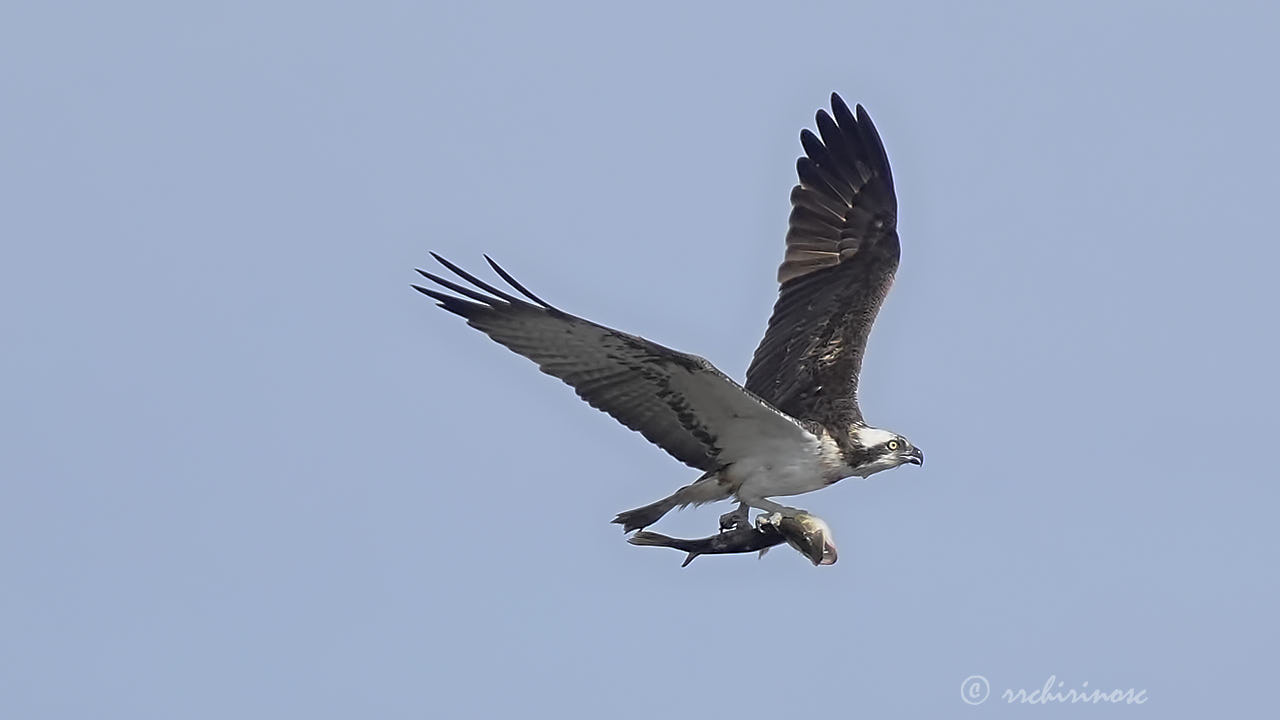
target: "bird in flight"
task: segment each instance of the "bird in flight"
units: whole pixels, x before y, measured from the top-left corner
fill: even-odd
[[[923,465],[923,453],[902,435],[867,424],[857,402],[858,378],[869,333],[899,265],[900,245],[896,229],[897,204],[889,163],[878,133],[861,104],[852,111],[837,94],[831,94],[831,112],[817,111],[817,134],[805,129],[800,136],[804,154],[796,163],[800,183],[793,188],[784,259],[778,271],[779,294],[766,330],[741,386],[706,360],[572,315],[538,298],[486,255],[489,265],[518,296],[484,281],[432,252],[432,256],[457,279],[418,270],[434,287],[413,287],[505,347],[534,361],[542,371],[568,383],[580,397],[703,474],[664,499],[620,514],[614,519],[628,532],[650,526],[673,508],[735,498],[739,506],[719,519],[722,530],[745,526],[751,508],[792,518],[804,512],[770,499],[806,494],[852,476],[864,477],[905,464]]]

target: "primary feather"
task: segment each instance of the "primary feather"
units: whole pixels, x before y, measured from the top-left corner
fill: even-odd
[[[822,109],[816,114],[821,139],[805,129],[800,136],[806,155],[796,162],[800,182],[791,192],[792,206],[784,260],[778,271],[779,295],[765,335],[754,354],[744,386],[789,415],[829,423],[862,421],[856,398],[858,377],[870,329],[890,288],[899,262],[900,248],[896,228],[897,203],[885,150],[869,116],[859,104],[854,115],[836,94],[831,95],[834,118]]]

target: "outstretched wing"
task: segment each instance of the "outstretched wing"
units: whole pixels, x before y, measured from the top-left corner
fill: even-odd
[[[473,288],[421,270],[422,276],[457,295],[414,285],[415,289],[438,301],[439,306],[466,319],[468,324],[515,352],[536,362],[542,371],[566,382],[589,404],[605,412],[688,465],[710,472],[768,447],[789,446],[797,450],[810,449],[817,439],[793,419],[785,416],[745,390],[704,359],[670,349],[639,337],[608,328],[559,310],[533,295],[490,259],[491,267],[528,301],[491,286],[433,253],[434,258]]]
[[[747,373],[745,387],[786,414],[803,419],[852,422],[862,420],[856,398],[857,382],[868,335],[898,266],[900,248],[896,228],[897,203],[889,164],[881,141],[867,113],[859,104],[854,115],[838,95],[832,94],[832,115],[820,109],[816,118],[820,138],[806,129],[800,135],[806,155],[796,161],[800,182],[791,193],[792,206],[784,260],[777,274],[781,290],[766,331]]]

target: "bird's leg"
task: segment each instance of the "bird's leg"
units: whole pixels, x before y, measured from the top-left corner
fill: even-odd
[[[719,524],[721,531],[727,531],[735,528],[744,526],[748,523],[750,506],[744,502],[740,502],[736,510],[721,515],[719,519]]]
[[[785,506],[761,497],[749,497],[745,498],[739,495],[742,505],[756,508],[765,512],[771,515],[777,515],[783,517],[795,517],[802,514],[807,514],[806,510]]]

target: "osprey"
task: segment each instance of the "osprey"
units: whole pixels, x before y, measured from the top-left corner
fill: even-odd
[[[857,403],[858,378],[868,335],[899,265],[900,246],[896,228],[897,203],[885,150],[871,119],[860,104],[852,112],[837,94],[831,95],[831,113],[821,110],[816,114],[817,134],[804,129],[799,137],[805,154],[796,161],[799,183],[793,188],[784,259],[778,271],[779,295],[765,333],[741,386],[706,360],[567,313],[538,298],[486,255],[489,265],[520,297],[488,284],[432,252],[432,257],[470,286],[421,270],[417,272],[440,288],[414,287],[492,339],[537,363],[541,370],[568,383],[585,402],[607,413],[687,465],[703,471],[701,477],[662,500],[619,514],[614,521],[628,532],[649,526],[673,508],[735,498],[740,505],[719,519],[724,530],[745,524],[750,507],[792,518],[802,512],[769,499],[813,492],[850,476],[864,477],[908,463],[922,465],[923,453],[900,434],[867,425]]]

